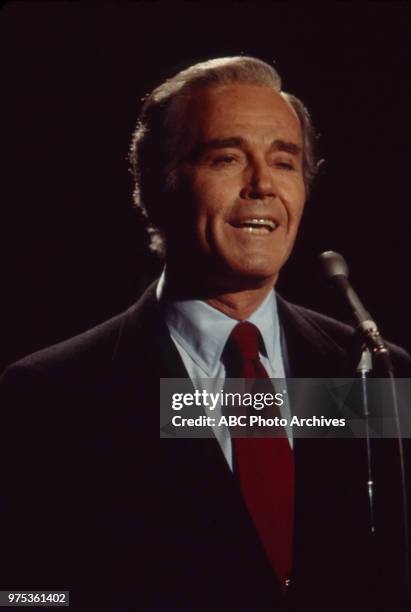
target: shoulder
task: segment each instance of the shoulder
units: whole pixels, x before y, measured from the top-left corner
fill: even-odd
[[[351,326],[341,322],[331,317],[321,313],[287,301],[280,298],[283,304],[292,311],[297,318],[309,325],[313,326],[320,331],[347,338],[351,338],[355,333],[355,329]]]
[[[358,350],[359,339],[355,328],[339,321],[331,317],[305,307],[291,303],[278,296],[279,310],[283,318],[301,333],[310,333],[313,337],[317,336],[318,341],[334,345],[349,355],[355,354]],[[401,347],[393,343],[386,341],[389,350],[391,354],[399,376],[411,376],[411,357],[408,352]]]
[[[142,295],[138,301],[125,311],[96,326],[68,339],[38,351],[19,360],[8,368],[3,375],[2,381],[27,373],[37,377],[48,375],[54,378],[86,375],[90,376],[95,372],[100,375],[112,366],[127,337],[134,336],[137,331],[142,338],[149,327],[144,320],[146,311],[153,310],[153,302],[154,284]]]
[[[62,368],[76,364],[79,368],[88,363],[101,363],[109,357],[113,348],[126,313],[122,313],[86,331],[66,340],[40,350],[21,359],[7,369],[5,375],[9,375],[10,371],[31,370],[40,375],[50,370],[57,372]]]

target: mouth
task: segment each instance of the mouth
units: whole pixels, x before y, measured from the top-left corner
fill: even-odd
[[[272,233],[278,226],[278,225],[274,220],[266,218],[250,218],[248,219],[244,219],[239,221],[235,221],[231,223],[232,226],[241,230],[248,233],[258,234],[263,235]]]

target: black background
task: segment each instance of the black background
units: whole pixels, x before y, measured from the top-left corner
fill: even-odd
[[[132,182],[126,158],[141,96],[168,76],[194,62],[218,56],[246,53],[277,64],[285,89],[303,98],[321,135],[320,150],[326,161],[307,207],[296,249],[280,280],[279,288],[286,298],[341,318],[345,315],[318,273],[317,255],[326,248],[343,252],[349,264],[352,281],[386,337],[411,349],[411,330],[408,323],[410,274],[409,216],[411,78],[411,5],[407,3],[204,3],[196,2],[174,3],[12,3],[6,4],[0,12],[0,137],[1,141],[0,220],[1,269],[0,368],[23,355],[84,330],[129,306],[158,272],[160,264],[147,254],[147,241],[131,201]]]

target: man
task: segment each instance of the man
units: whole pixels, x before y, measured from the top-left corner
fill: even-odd
[[[159,86],[146,98],[133,140],[131,158],[136,179],[135,199],[151,220],[152,247],[165,253],[165,272],[128,311],[82,335],[27,358],[10,368],[3,380],[3,559],[3,588],[71,588],[73,608],[88,610],[230,611],[327,610],[407,609],[400,579],[404,572],[399,554],[403,536],[399,523],[396,454],[383,454],[394,467],[381,486],[391,503],[380,502],[378,521],[382,531],[377,542],[369,535],[363,445],[343,440],[287,440],[279,473],[287,473],[296,485],[289,486],[292,549],[280,554],[280,565],[289,553],[293,565],[277,572],[276,550],[266,544],[258,513],[266,513],[265,507],[253,509],[255,495],[243,488],[244,456],[231,438],[157,440],[159,378],[249,376],[243,368],[232,372],[226,354],[245,322],[255,335],[259,356],[256,377],[352,377],[358,356],[353,330],[323,316],[286,303],[272,291],[293,246],[316,167],[314,134],[307,111],[299,100],[281,91],[280,77],[270,66],[252,57],[223,58],[195,65]],[[398,375],[409,375],[411,360],[402,349],[392,348]],[[278,463],[262,478],[259,464],[251,470],[251,485],[278,469]]]

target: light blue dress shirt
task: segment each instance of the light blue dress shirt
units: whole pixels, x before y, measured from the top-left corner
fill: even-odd
[[[223,384],[225,379],[225,368],[221,359],[224,348],[231,333],[239,321],[228,316],[201,300],[182,300],[164,304],[164,317],[172,339],[193,382],[194,386],[201,387],[201,379],[215,379]],[[263,341],[260,358],[270,378],[285,379],[286,347],[279,320],[276,296],[273,289],[247,320],[255,325],[260,331]],[[213,429],[228,464],[232,470],[232,446],[229,431],[221,427]],[[281,416],[289,422],[291,414],[286,400],[281,408]],[[164,272],[157,286],[157,299],[161,301],[164,282]],[[292,438],[289,428],[287,428],[290,443],[292,447]]]

